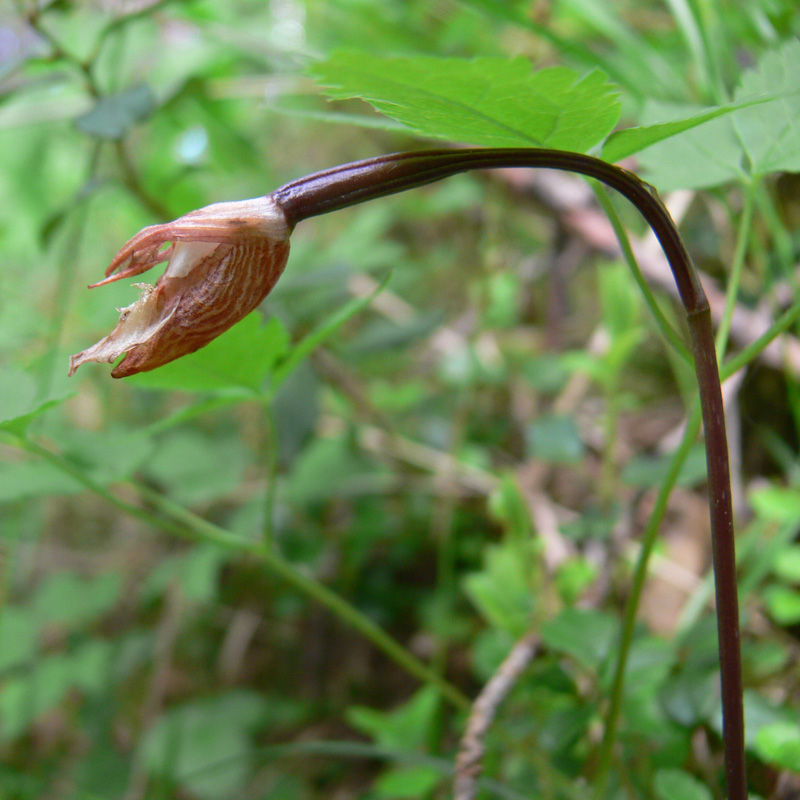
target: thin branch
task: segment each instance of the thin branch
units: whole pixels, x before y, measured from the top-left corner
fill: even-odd
[[[511,651],[474,701],[456,759],[454,787],[454,800],[474,800],[479,787],[478,781],[483,769],[482,762],[485,750],[485,738],[496,715],[500,704],[510,692],[519,677],[533,658],[538,646],[538,635],[529,633],[515,644]]]

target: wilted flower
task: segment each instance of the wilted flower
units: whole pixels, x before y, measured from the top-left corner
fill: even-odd
[[[136,284],[141,289],[141,297],[130,306],[119,310],[121,315],[117,326],[107,337],[70,359],[70,376],[84,362],[90,361],[111,363],[123,354],[127,354],[110,374],[118,378],[153,369],[201,348],[256,308],[271,289],[283,270],[288,257],[290,226],[283,211],[270,196],[248,200],[213,204],[187,214],[169,223],[145,228],[125,244],[106,270],[106,279],[97,283],[94,287],[139,274],[168,259],[167,269],[154,285]]]

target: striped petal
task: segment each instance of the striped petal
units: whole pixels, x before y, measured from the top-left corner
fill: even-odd
[[[112,371],[112,377],[122,377],[153,369],[203,347],[257,307],[272,288],[285,267],[289,251],[289,227],[280,209],[269,197],[252,200],[215,204],[190,213],[170,223],[145,228],[121,249],[106,272],[107,278],[94,286],[138,274],[167,259],[168,267],[155,285],[137,284],[142,291],[139,300],[122,310],[117,326],[107,337],[70,359],[70,376],[82,364],[89,361],[111,363],[125,353],[125,357]],[[168,242],[172,244],[165,250],[161,248]]]

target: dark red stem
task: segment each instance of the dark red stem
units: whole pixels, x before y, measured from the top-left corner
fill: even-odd
[[[307,218],[427,184],[467,170],[505,168],[548,168],[578,173],[596,179],[620,192],[639,210],[658,238],[670,265],[688,318],[703,415],[708,472],[720,663],[726,778],[729,800],[747,800],[744,743],[744,725],[735,550],[728,455],[723,402],[710,311],[706,295],[673,220],[653,188],[628,171],[588,155],[545,149],[491,149],[439,150],[393,154],[335,167],[291,182],[274,192],[272,198],[281,206],[292,226]]]

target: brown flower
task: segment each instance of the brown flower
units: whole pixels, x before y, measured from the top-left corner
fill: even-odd
[[[70,376],[84,362],[90,361],[111,363],[124,353],[125,357],[110,374],[116,378],[154,369],[206,345],[258,306],[281,274],[288,258],[290,226],[284,213],[271,196],[248,200],[213,204],[187,214],[169,223],[145,228],[125,244],[106,270],[106,278],[90,288],[139,274],[164,261],[169,260],[167,269],[154,285],[140,284],[141,296],[134,304],[122,309],[118,325],[107,337],[70,359]]]

